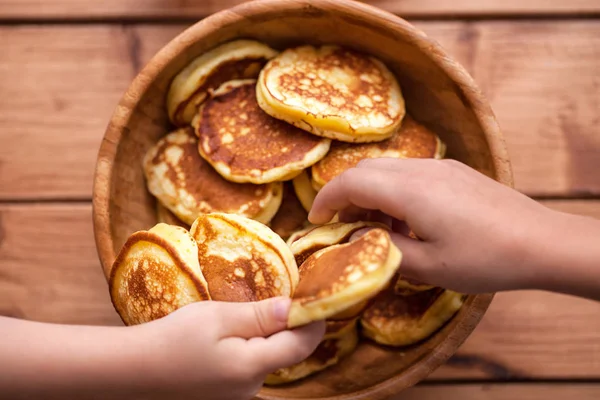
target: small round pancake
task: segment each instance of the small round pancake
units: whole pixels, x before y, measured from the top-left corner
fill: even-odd
[[[424,340],[444,325],[462,306],[464,299],[464,295],[451,291],[438,288],[416,293],[409,296],[397,295],[394,291],[394,282],[375,297],[362,315],[360,320],[364,335],[380,344],[394,346],[407,346]]]
[[[261,71],[257,87],[257,97],[260,107],[271,116],[288,122],[316,135],[352,143],[380,141],[390,137],[400,125],[405,113],[405,106],[400,87],[395,77],[383,63],[371,56],[336,46],[327,45],[317,48],[310,46],[304,46],[287,49],[269,61]]]
[[[340,244],[347,243],[352,235],[361,229],[371,227],[379,227],[384,228],[385,226],[379,223],[364,221],[360,221],[352,223],[344,223],[336,222],[318,226],[301,233],[303,236],[296,235],[295,240],[289,244],[299,268],[304,262],[304,261],[314,253],[329,246]]]
[[[210,299],[206,281],[201,271],[197,256],[198,250],[196,242],[184,228],[160,223],[148,231],[138,231],[130,236],[117,257],[112,267],[109,282],[111,300],[116,310],[126,325],[134,325],[152,321],[161,318],[190,303]]]
[[[312,179],[311,168],[303,171],[297,176],[292,181],[295,193],[298,198],[300,202],[307,212],[310,212],[315,198],[316,198],[317,192],[312,185]]]
[[[288,327],[292,328],[315,321],[327,319],[371,298],[381,291],[390,281],[399,267],[402,257],[401,253],[393,243],[387,231],[379,228],[373,228],[359,238],[349,243],[331,246],[318,251],[310,256],[302,265],[300,269],[300,281],[293,296],[288,319]]]
[[[167,97],[167,109],[170,120],[177,126],[184,126],[190,124],[200,105],[209,97],[211,92],[225,82],[236,79],[254,79],[258,77],[260,71],[267,61],[275,56],[277,52],[264,44],[253,40],[237,40],[220,45],[199,56],[186,66],[172,81]]]
[[[174,214],[168,209],[159,202],[157,202],[156,210],[157,218],[158,223],[164,223],[170,225],[179,226],[189,231],[190,226],[181,220]]]
[[[308,225],[308,214],[296,196],[291,182],[284,182],[282,203],[277,213],[270,222],[269,226],[273,231],[286,240],[294,233]]]
[[[198,244],[198,258],[213,300],[233,302],[247,302],[263,300],[267,298],[279,296],[291,297],[298,283],[298,270],[290,250],[282,239],[265,225],[253,220],[231,214],[212,213],[199,216],[192,226],[191,233]]]
[[[196,138],[191,128],[181,128],[160,139],[157,144],[147,152],[143,162],[148,190],[166,207],[180,219],[190,226],[201,213],[219,212],[234,213],[266,223],[270,221],[280,206],[282,199],[282,184],[278,182],[263,185],[241,184],[230,182],[224,179],[198,154]]]
[[[304,169],[312,165],[324,157],[329,149],[331,141],[311,135],[284,122],[271,117],[260,109],[256,101],[256,82],[252,80],[229,81],[214,92],[213,97],[204,103],[193,123],[196,128],[196,133],[200,140],[199,153],[226,179],[235,182],[248,182],[259,184],[292,179]]]
[[[355,320],[351,320],[350,324],[344,320],[345,326],[340,330],[336,323],[327,321],[327,332],[323,340],[309,357],[301,362],[292,366],[286,368],[282,368],[268,375],[265,380],[265,384],[270,385],[279,385],[296,381],[323,370],[336,364],[342,359],[353,352],[357,347],[359,339],[357,330]],[[330,326],[338,331],[330,334]]]
[[[311,167],[312,183],[314,189],[319,190],[327,183],[343,172],[355,166],[363,159],[376,158],[431,158],[440,159],[444,157],[446,147],[436,134],[407,115],[404,119],[400,128],[390,139],[374,143],[352,144],[337,142],[333,142],[327,156]]]

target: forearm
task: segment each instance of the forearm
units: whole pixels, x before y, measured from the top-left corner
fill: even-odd
[[[155,348],[149,343],[144,347],[144,336],[136,337],[135,328],[72,326],[39,323],[0,317],[0,329],[2,336],[0,343],[0,392],[8,398],[84,398],[128,398],[143,393],[146,378],[153,376],[150,369],[153,365],[139,349],[144,348],[151,349]]]
[[[553,211],[551,215],[552,220],[545,229],[538,234],[542,237],[538,245],[534,247],[536,260],[533,264],[531,281],[529,286],[533,288],[564,293],[600,301],[600,220]],[[533,242],[537,238],[531,238]]]

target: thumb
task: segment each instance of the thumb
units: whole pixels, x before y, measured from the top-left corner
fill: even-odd
[[[256,302],[241,303],[215,302],[217,306],[217,313],[226,317],[223,322],[219,333],[221,338],[232,337],[238,337],[246,339],[254,337],[266,337],[286,329],[289,310],[291,302],[290,298],[282,297],[278,297]]]

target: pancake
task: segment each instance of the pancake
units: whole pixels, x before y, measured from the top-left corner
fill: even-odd
[[[312,178],[311,169],[307,169],[302,172],[297,176],[292,181],[295,193],[300,202],[306,211],[310,212],[312,206],[318,192],[313,188],[312,183]]]
[[[346,170],[356,166],[362,159],[377,158],[429,158],[442,159],[445,154],[446,147],[436,134],[407,115],[404,119],[400,128],[390,139],[374,143],[352,144],[337,142],[333,142],[327,156],[311,167],[312,179],[312,186],[318,191],[328,182]]]
[[[261,108],[272,116],[290,123],[316,135],[347,142],[370,142],[383,140],[390,137],[400,125],[405,113],[405,106],[401,90],[395,77],[382,62],[371,56],[336,46],[327,45],[317,48],[310,46],[303,46],[287,49],[269,61],[260,73],[257,88],[257,99]]]
[[[269,225],[271,229],[285,240],[289,238],[292,234],[305,227],[309,224],[308,219],[308,214],[296,196],[291,182],[284,182],[283,197],[282,203],[277,213],[272,220]]]
[[[189,231],[190,226],[181,220],[169,210],[165,207],[159,202],[157,202],[156,210],[157,218],[158,223],[165,223],[169,225],[179,226]]]
[[[308,225],[308,226],[291,234],[287,240],[286,243],[289,247],[290,246],[295,242],[305,236],[311,231],[317,227],[317,225],[309,224]]]
[[[396,281],[394,288],[395,294],[400,295],[411,295],[420,292],[426,291],[435,288],[434,286],[419,281],[414,279],[402,276],[399,276]]]
[[[306,324],[313,321],[324,320],[337,315],[376,295],[385,287],[395,274],[400,264],[402,257],[401,253],[393,243],[387,231],[379,228],[374,228],[359,238],[349,243],[330,246],[314,253],[300,266],[300,281],[292,297],[292,302],[288,318],[288,327],[292,328]]]
[[[197,111],[198,107],[209,97],[211,92],[225,82],[236,79],[255,79],[266,62],[278,53],[264,44],[253,40],[235,40],[221,45],[199,56],[186,66],[172,81],[167,97],[167,109],[170,120],[177,126],[189,125]]]
[[[296,235],[295,240],[289,244],[296,261],[299,268],[307,258],[317,251],[330,246],[340,244],[347,243],[352,235],[361,229],[369,227],[384,227],[384,225],[375,222],[359,221],[354,223],[343,223],[337,222],[318,226],[308,230],[301,235]]]
[[[214,92],[213,97],[204,103],[193,123],[196,128],[196,134],[200,139],[199,152],[225,179],[235,182],[248,182],[259,184],[292,179],[304,169],[312,165],[325,156],[330,146],[330,140],[311,135],[284,122],[271,117],[260,109],[256,101],[256,83],[253,79],[227,82]]]
[[[323,370],[336,364],[342,359],[353,352],[356,348],[359,340],[356,325],[356,320],[345,321],[341,324],[334,322],[326,321],[327,331],[324,338],[311,355],[306,359],[301,362],[289,367],[280,369],[268,375],[265,380],[265,384],[270,385],[279,385],[299,380]]]
[[[263,185],[241,184],[230,182],[224,179],[205,161],[198,155],[197,140],[191,128],[181,128],[160,139],[157,144],[148,151],[143,162],[148,190],[167,208],[186,224],[191,225],[201,213],[219,212],[234,213],[246,217],[255,219],[263,223],[268,223],[276,213],[282,201],[282,183],[272,183]]]
[[[148,231],[139,231],[131,235],[119,253],[112,267],[109,282],[111,300],[116,310],[126,325],[136,325],[161,318],[186,305],[197,301],[210,300],[207,285],[198,262],[198,249],[195,241],[187,231],[180,227],[159,223]]]
[[[290,250],[282,239],[266,226],[256,221],[231,214],[213,213],[200,216],[192,225],[191,233],[198,245],[198,257],[202,272],[206,279],[212,300],[234,302],[247,302],[263,300],[267,298],[279,296],[291,297],[298,282],[298,270]]]
[[[397,295],[394,291],[394,282],[377,296],[376,296],[362,315],[360,321],[365,336],[380,344],[394,346],[406,346],[422,341],[439,329],[449,320],[453,317],[463,304],[464,296],[455,292],[438,288],[420,292],[409,296]]]

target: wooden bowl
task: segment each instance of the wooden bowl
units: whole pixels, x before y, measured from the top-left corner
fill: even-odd
[[[237,38],[255,38],[278,48],[303,43],[335,43],[371,53],[384,61],[396,74],[403,90],[408,110],[414,117],[437,132],[448,146],[448,157],[457,159],[507,185],[512,185],[512,175],[503,139],[491,109],[470,76],[435,43],[422,32],[400,18],[375,8],[355,2],[326,0],[265,0],[244,4],[215,14],[199,22],[175,38],[158,53],[135,79],[120,102],[108,126],[98,157],[93,197],[93,211],[95,236],[100,259],[106,276],[118,252],[130,234],[138,230],[148,229],[156,223],[154,198],[146,191],[141,162],[143,153],[170,129],[165,104],[166,93],[172,78],[192,59],[218,44]],[[477,325],[492,299],[492,294],[469,296],[464,306],[446,326],[425,342],[409,348],[390,350],[364,341],[354,354],[337,366],[289,386],[262,389],[258,397],[263,399],[380,399],[400,391],[423,379],[452,355]]]

